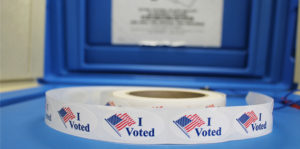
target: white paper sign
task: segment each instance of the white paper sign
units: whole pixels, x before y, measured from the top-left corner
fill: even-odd
[[[220,47],[221,44],[223,9],[223,0],[112,0],[112,44],[138,45],[159,46],[191,46],[214,47]]]

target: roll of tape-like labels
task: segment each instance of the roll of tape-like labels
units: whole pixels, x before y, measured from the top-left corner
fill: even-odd
[[[273,106],[273,98],[261,94],[250,92],[246,98],[247,106],[241,106],[225,107],[226,103],[226,95],[222,93],[202,90],[167,88],[143,87],[75,87],[71,88],[54,89],[46,93],[46,108],[45,121],[47,125],[59,131],[69,134],[85,138],[114,142],[142,144],[195,144],[223,142],[233,140],[238,140],[257,137],[268,134],[272,132],[273,120],[272,116]]]

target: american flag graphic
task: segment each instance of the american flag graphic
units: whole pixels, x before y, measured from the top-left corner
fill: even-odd
[[[182,117],[175,121],[173,121],[189,138],[190,136],[188,135],[188,131],[189,132],[195,128],[197,127],[201,127],[201,126],[206,123],[196,114],[192,114],[194,115],[186,115]]]
[[[114,129],[119,136],[120,136],[122,135],[118,132],[120,131],[127,126],[130,126],[136,123],[127,113],[123,113],[125,114],[117,114],[113,115],[110,117],[106,119],[105,119],[110,126]]]
[[[243,127],[246,132],[247,133],[248,133],[247,128],[258,119],[258,118],[254,112],[255,111],[250,111],[252,112],[247,112],[240,116],[240,118],[236,119],[241,126]]]
[[[106,103],[105,106],[115,106],[115,103],[112,101],[110,101]]]
[[[61,108],[58,112],[58,113],[60,117],[64,123],[69,122],[67,121],[71,120],[75,118],[75,116],[72,112],[70,108],[68,107],[66,108],[65,107]]]

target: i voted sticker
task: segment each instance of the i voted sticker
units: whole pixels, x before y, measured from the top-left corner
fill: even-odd
[[[95,128],[97,124],[96,117],[94,114],[85,108],[79,106],[69,105],[61,105],[56,110],[57,118],[58,118],[60,122],[60,126],[66,130],[64,131],[72,132],[78,135],[88,135],[92,132],[95,131]]]
[[[174,131],[178,136],[180,136],[185,139],[190,140],[198,140],[205,141],[214,140],[218,138],[221,138],[227,135],[226,132],[228,131],[229,125],[226,115],[223,114],[213,110],[209,111],[201,111],[197,112],[193,111],[184,113],[177,116],[176,116],[172,122]]]
[[[117,138],[136,139],[141,140],[154,138],[158,136],[164,128],[161,118],[160,118],[154,114],[144,111],[142,115],[140,112],[135,112],[129,111],[127,113],[125,109],[125,111],[112,113],[106,115],[103,120],[103,125],[108,133]]]

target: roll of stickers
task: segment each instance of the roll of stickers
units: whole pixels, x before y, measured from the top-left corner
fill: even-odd
[[[273,106],[273,98],[261,94],[250,92],[246,98],[246,102],[250,105],[241,106],[225,107],[226,103],[226,95],[222,93],[201,90],[171,88],[139,87],[76,87],[70,88],[54,89],[46,93],[46,108],[45,121],[48,126],[62,132],[72,135],[91,139],[114,142],[124,143],[147,144],[197,144],[223,142],[233,140],[238,140],[257,137],[268,134],[272,132],[273,120],[272,116]]]
[[[118,89],[113,91],[109,90],[110,91],[103,92],[102,99],[111,99],[108,101],[104,100],[105,104],[111,104],[116,106],[125,107],[123,106],[130,107],[141,108],[141,107],[164,108],[195,108],[218,107],[222,107],[226,105],[226,95],[222,93],[215,92],[203,90],[182,89],[170,88],[164,88],[130,87],[132,88]]]

